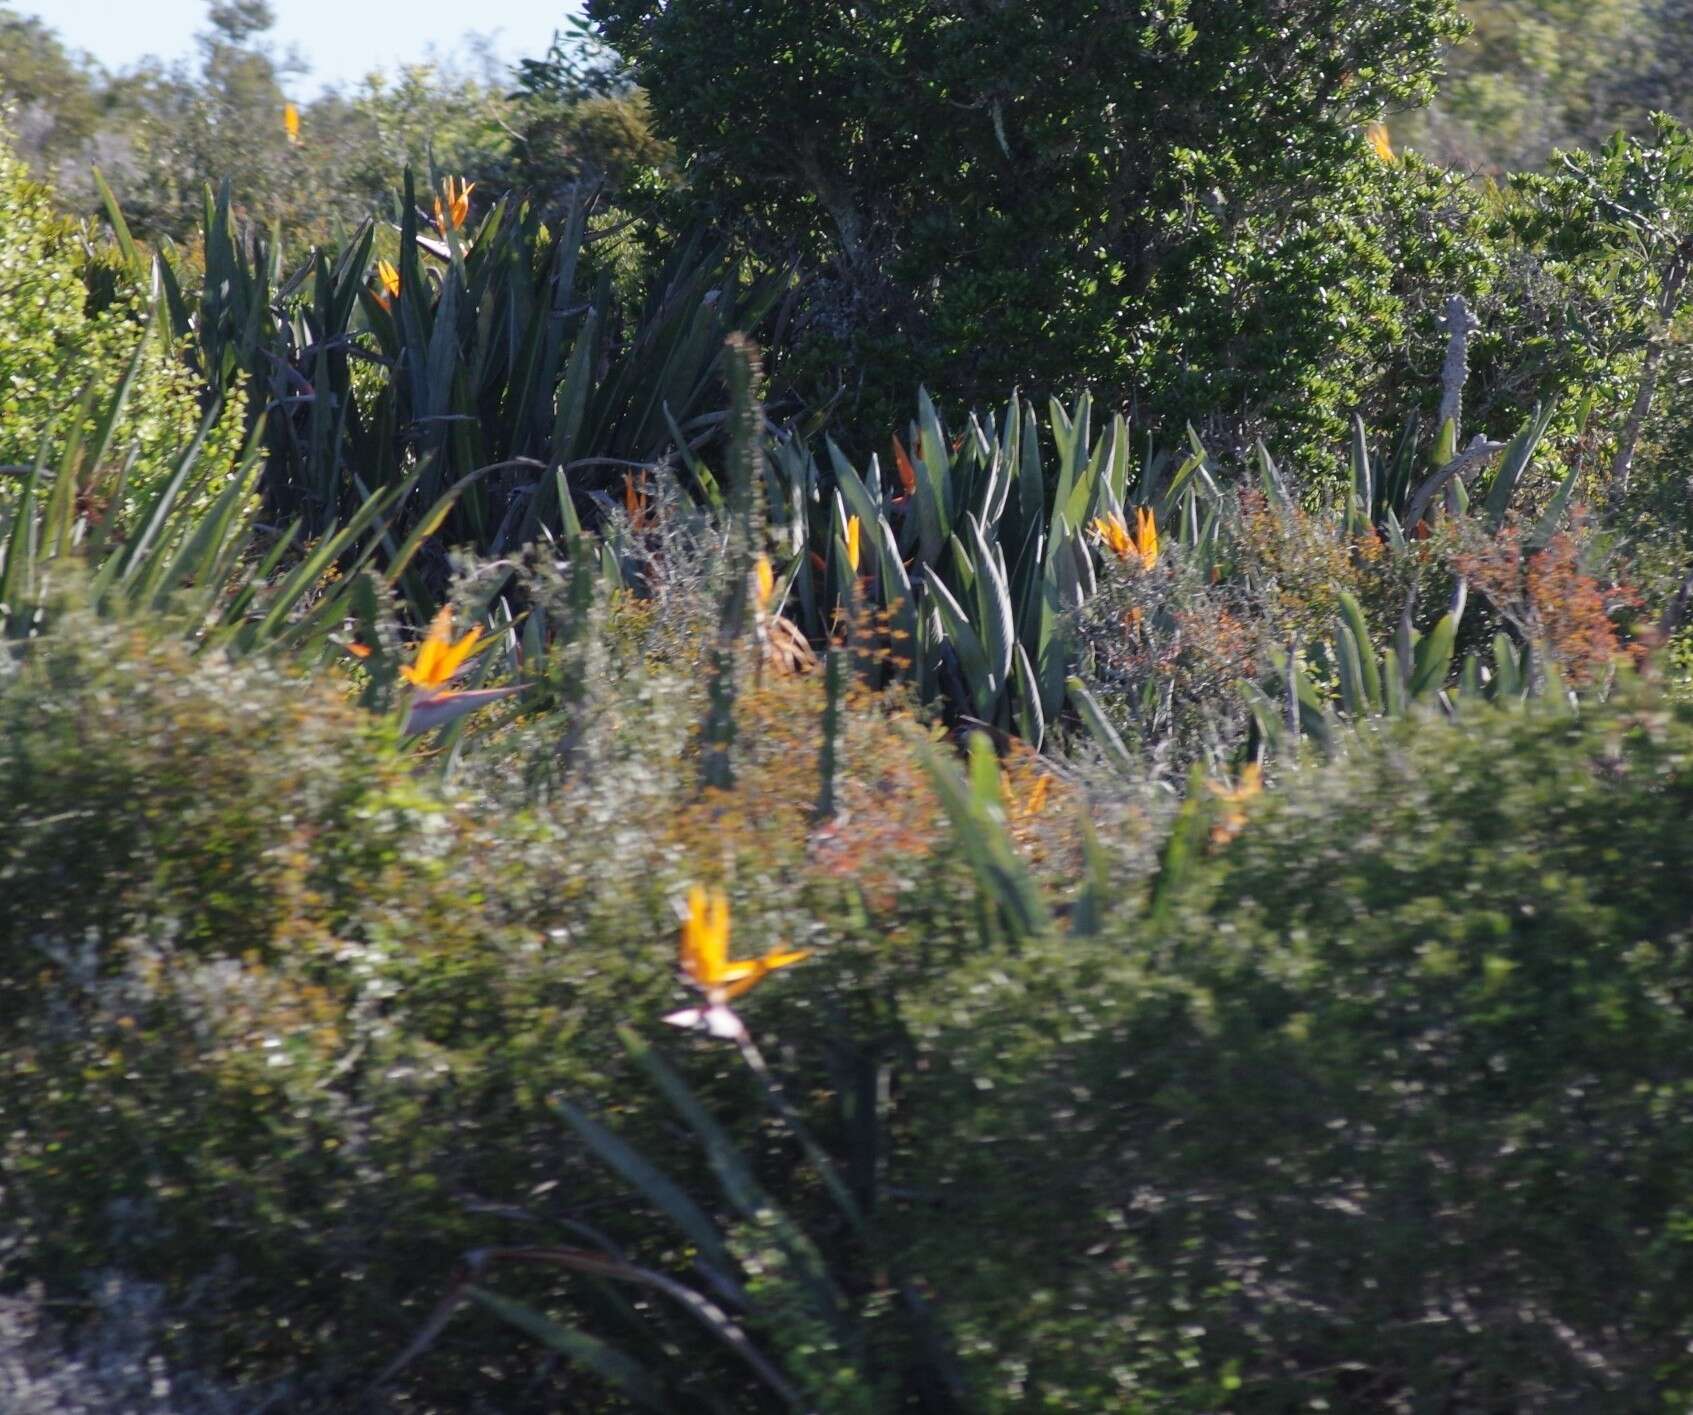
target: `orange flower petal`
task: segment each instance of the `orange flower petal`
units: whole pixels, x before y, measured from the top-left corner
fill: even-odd
[[[897,434],[894,434],[892,441],[896,469],[902,485],[907,495],[914,495],[917,485],[917,480],[913,465]]]

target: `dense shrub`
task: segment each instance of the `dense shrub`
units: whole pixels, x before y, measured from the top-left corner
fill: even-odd
[[[591,1017],[620,1011],[664,979],[662,943],[643,951],[620,931],[662,903],[640,873],[560,872],[559,826],[471,811],[423,786],[366,716],[317,685],[189,657],[184,649],[81,622],[43,644],[5,685],[0,770],[12,825],[3,855],[7,1054],[15,1060],[2,1105],[15,1124],[6,1147],[8,1266],[63,1276],[107,1266],[165,1282],[177,1303],[198,1287],[243,1316],[224,1331],[225,1349],[192,1353],[245,1375],[277,1373],[310,1351],[321,1380],[348,1375],[343,1362],[403,1338],[407,1292],[436,1278],[465,1234],[428,1236],[485,1193],[514,1196],[558,1171],[556,1139],[538,1098],[569,1072],[573,1088],[599,1074],[595,1048],[563,1042]],[[576,948],[606,891],[631,900],[613,947]],[[490,1126],[509,1135],[497,1179],[468,1133]],[[661,939],[667,928],[648,915],[643,936]]]
[[[336,1408],[406,1344],[467,1246],[541,1237],[572,1216],[607,1225],[661,1263],[672,1245],[658,1230],[618,1220],[619,1195],[547,1106],[553,1093],[607,1106],[656,1157],[691,1175],[699,1165],[642,1118],[648,1104],[611,1037],[615,1021],[654,1018],[674,999],[675,901],[695,878],[729,882],[741,940],[781,936],[832,945],[792,1023],[816,1062],[831,1018],[886,1026],[880,998],[901,978],[936,975],[966,940],[970,916],[936,809],[917,797],[916,762],[872,753],[887,717],[873,702],[851,707],[842,738],[842,811],[864,825],[815,841],[817,683],[772,677],[742,697],[740,790],[731,798],[699,794],[692,736],[703,702],[693,664],[657,677],[598,658],[575,734],[564,712],[514,726],[496,757],[465,773],[487,789],[439,790],[370,718],[325,684],[191,654],[180,642],[68,612],[0,678],[0,797],[10,825],[0,848],[0,1043],[10,1060],[0,1090],[5,1277],[39,1277],[73,1298],[105,1271],[159,1286],[179,1339],[172,1359],[280,1390],[292,1408]],[[528,1356],[501,1331],[492,1365],[482,1334],[448,1341],[420,1377],[439,1410],[527,1374]],[[670,631],[629,609],[605,640],[644,646]],[[708,1095],[723,1092],[721,1057],[706,1047],[695,1058]],[[770,1140],[777,1175],[793,1162]]]
[[[956,1003],[913,1023],[929,1062],[906,1099],[915,1116],[907,1158],[924,1198],[905,1215],[919,1264],[975,1360],[987,1406],[1135,1410],[1642,1410],[1687,1399],[1692,1322],[1685,1186],[1693,1134],[1680,1119],[1693,1084],[1688,982],[1693,933],[1693,842],[1680,824],[1693,802],[1693,715],[1644,695],[1585,717],[1486,711],[1457,727],[1418,720],[1359,744],[1348,761],[1290,774],[1159,921],[1124,919],[1110,946],[1053,950],[1032,967],[988,959],[957,979]]]
[[[1635,1411],[1692,1404],[1693,1082],[1693,708],[1653,682],[1687,644],[1647,660],[1642,596],[1682,578],[1681,409],[1651,414],[1677,370],[1693,146],[1672,123],[1500,194],[1362,139],[1363,120],[1426,93],[1451,1],[879,6],[589,0],[634,67],[562,40],[511,95],[409,72],[401,86],[282,115],[264,3],[215,6],[203,75],[137,79],[168,124],[153,229],[179,229],[232,138],[263,122],[235,176],[320,231],[432,150],[483,181],[446,253],[384,231],[283,263],[226,189],[168,307],[223,392],[250,383],[267,422],[266,513],[194,520],[227,468],[244,411],[231,403],[149,527],[93,528],[127,462],[131,500],[158,483],[211,400],[146,317],[131,245],[65,224],[0,151],[0,471],[74,443],[65,413],[139,369],[109,456],[33,503],[0,497],[0,1409],[611,1410],[888,1411]],[[762,421],[760,362],[742,337],[718,357],[735,326],[785,337],[776,388],[856,396],[866,447],[918,379],[963,395],[1090,381],[1138,412],[1093,423],[1093,400],[942,424],[929,399],[886,465]],[[678,908],[697,884],[725,891],[738,958],[779,952],[780,976],[736,1005],[752,1033],[675,1033]],[[402,663],[444,593],[486,632],[499,705],[409,740]],[[1482,316],[1455,426],[1422,443],[1446,351],[1434,317],[1456,291]],[[1416,490],[1472,434],[1516,434],[1468,462],[1468,498]],[[651,262],[680,216],[750,250]],[[685,970],[733,981],[691,925]],[[490,200],[515,171],[540,203]],[[326,203],[293,179],[337,168]],[[1603,489],[1609,526],[1568,508]]]
[[[658,129],[690,164],[693,193],[769,260],[800,258],[814,275],[800,312],[818,381],[900,400],[918,380],[967,401],[998,398],[1014,383],[1055,391],[1097,381],[1115,395],[1136,392],[1168,412],[1238,414],[1243,401],[1304,413],[1301,398],[1329,398],[1328,380],[1369,341],[1387,272],[1379,235],[1367,216],[1373,185],[1357,128],[1384,108],[1428,96],[1436,48],[1460,29],[1448,0],[1397,0],[1362,17],[1326,0],[1271,4],[913,4],[834,10],[823,24],[809,5],[592,0],[586,10],[649,94]]]
[[[73,1296],[114,1270],[157,1288],[172,1313],[170,1359],[308,1408],[337,1408],[413,1335],[466,1247],[561,1240],[582,1222],[657,1269],[685,1272],[687,1252],[568,1134],[548,1096],[589,1104],[711,1209],[721,1204],[703,1166],[610,1038],[619,1019],[651,1036],[670,998],[675,892],[695,877],[730,881],[743,950],[780,937],[817,954],[748,1003],[748,1014],[828,1148],[851,1160],[850,1078],[884,1075],[874,1225],[866,1245],[838,1232],[791,1139],[768,1127],[720,1044],[660,1039],[791,1212],[815,1231],[873,1332],[888,1324],[881,1265],[914,1275],[962,1364],[971,1408],[1279,1410],[1320,1399],[1348,1409],[1638,1408],[1688,1382],[1685,1224],[1687,992],[1693,716],[1639,690],[1585,716],[1481,709],[1456,726],[1416,717],[1327,766],[1290,771],[1235,836],[1144,912],[1160,813],[1139,796],[1096,801],[1112,897],[1102,931],[996,943],[885,704],[850,707],[840,817],[815,830],[817,684],[769,674],[742,693],[738,791],[700,794],[691,741],[703,700],[695,672],[642,670],[641,657],[668,632],[628,605],[603,639],[636,655],[598,668],[572,766],[524,805],[562,721],[544,714],[482,744],[476,788],[432,785],[378,728],[327,688],[69,615],[0,679],[0,892],[6,1273]],[[542,1368],[513,1329],[461,1318],[395,1388],[404,1409],[457,1409],[486,1394],[508,1408],[621,1408],[585,1376]],[[1015,766],[1009,817],[1056,891],[1080,866],[1062,783],[1048,796]],[[675,1368],[673,1395],[685,1407],[705,1385],[751,1409],[761,1397],[709,1341]],[[593,1329],[615,1320],[589,1285],[502,1278],[502,1289]],[[915,1398],[913,1354],[891,1327],[876,1339],[885,1400]],[[779,1326],[752,1337],[803,1366],[805,1343]]]
[[[98,408],[112,397],[144,338],[145,300],[122,279],[104,299],[97,299],[84,279],[84,251],[77,227],[54,211],[47,190],[31,180],[0,134],[0,219],[8,235],[0,250],[0,465],[0,499],[16,488],[20,468],[33,466],[44,445],[52,459],[69,439],[79,399],[91,385]],[[109,474],[133,452],[134,461],[127,480],[127,501],[134,506],[171,473],[173,455],[191,440],[202,419],[201,388],[185,363],[155,331],[142,350],[135,381],[113,436]],[[231,399],[213,431],[206,451],[207,465],[231,465],[243,430],[240,402]],[[110,285],[115,277],[103,271],[93,285]]]

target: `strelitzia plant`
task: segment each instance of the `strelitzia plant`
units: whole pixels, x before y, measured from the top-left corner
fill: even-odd
[[[416,691],[408,711],[405,729],[408,735],[431,730],[489,703],[515,695],[528,685],[508,685],[494,688],[461,690],[447,686],[465,669],[487,642],[480,628],[475,626],[454,642],[452,635],[453,609],[446,605],[437,615],[412,664],[400,666],[400,674]]]
[[[474,1302],[605,1382],[636,1408],[651,1410],[727,1409],[684,1340],[694,1329],[739,1360],[781,1411],[893,1409],[901,1406],[900,1387],[939,1391],[935,1408],[968,1409],[956,1354],[921,1287],[901,1271],[897,1255],[885,1255],[872,1226],[873,1177],[862,1200],[786,1098],[784,1087],[744,1031],[735,1038],[772,1123],[795,1139],[833,1204],[827,1230],[850,1233],[852,1243],[818,1241],[764,1184],[757,1166],[682,1076],[632,1030],[621,1026],[616,1032],[630,1058],[655,1084],[679,1123],[706,1149],[719,1190],[721,1215],[587,1109],[561,1097],[555,1108],[586,1148],[685,1239],[695,1284],[631,1260],[581,1224],[572,1229],[594,1245],[560,1244],[478,1249],[464,1255],[455,1280],[412,1342],[376,1379],[380,1388],[429,1349],[459,1308]],[[627,1319],[609,1334],[567,1325],[561,1318],[490,1290],[490,1276],[506,1268],[533,1266],[561,1274],[640,1288],[647,1300],[615,1306]],[[906,1371],[872,1360],[895,1309],[902,1317],[902,1346],[911,1353]],[[854,1261],[860,1253],[876,1253],[875,1280]],[[664,1318],[666,1300],[692,1321],[673,1325]],[[734,1408],[768,1408],[763,1400]]]
[[[686,1008],[666,1016],[663,1020],[674,1026],[703,1029],[715,1037],[742,1041],[748,1035],[744,1023],[727,1004],[763,981],[771,973],[809,958],[809,950],[770,950],[762,958],[736,961],[729,958],[730,912],[727,897],[721,890],[710,893],[697,884],[689,893],[688,910],[680,931],[679,964],[684,981],[703,994],[706,1006]]]

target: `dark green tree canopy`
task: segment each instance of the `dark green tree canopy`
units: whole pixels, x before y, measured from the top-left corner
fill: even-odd
[[[658,126],[690,164],[694,190],[764,255],[798,257],[819,272],[807,310],[811,331],[833,334],[850,350],[871,341],[895,384],[942,366],[959,370],[964,394],[997,394],[1013,381],[1108,380],[1132,386],[1149,344],[1195,295],[1159,284],[1172,261],[1226,260],[1305,228],[1359,160],[1359,124],[1390,109],[1427,101],[1441,45],[1462,31],[1455,0],[1173,0],[877,0],[845,7],[788,0],[589,0],[587,11],[651,96]]]

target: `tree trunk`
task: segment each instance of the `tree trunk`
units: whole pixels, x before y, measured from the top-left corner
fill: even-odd
[[[1685,243],[1677,252],[1665,277],[1658,304],[1659,327],[1648,343],[1637,394],[1624,425],[1610,471],[1609,495],[1613,504],[1628,492],[1633,455],[1646,419],[1650,412],[1672,323],[1681,299],[1681,293],[1689,272],[1690,243]]]
[[[1648,347],[1636,396],[1624,425],[1610,472],[1610,495],[1613,503],[1628,492],[1633,455],[1642,429],[1651,408],[1666,346],[1663,337],[1653,338]]]

